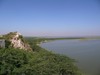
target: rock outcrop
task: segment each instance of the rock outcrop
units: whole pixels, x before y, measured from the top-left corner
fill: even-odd
[[[14,48],[17,48],[29,51],[32,51],[32,49],[29,44],[28,44],[20,33],[16,32],[12,32],[8,33],[6,36],[5,34],[6,39],[10,42],[10,46]]]
[[[5,48],[5,40],[4,39],[0,39],[0,48]]]

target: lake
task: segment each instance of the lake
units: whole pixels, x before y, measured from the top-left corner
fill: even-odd
[[[57,41],[46,42],[48,43],[43,43],[40,45],[41,47],[53,52],[66,55],[76,60],[76,64],[79,68],[84,74],[85,75],[100,75],[100,40],[55,40]]]

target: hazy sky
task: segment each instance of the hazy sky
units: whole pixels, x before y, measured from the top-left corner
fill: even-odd
[[[0,34],[5,34],[5,33],[13,31],[17,31],[21,33],[25,36],[100,36],[100,0],[0,0]]]

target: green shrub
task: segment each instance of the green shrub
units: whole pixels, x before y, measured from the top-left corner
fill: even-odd
[[[72,62],[73,62],[73,60],[65,56],[57,54],[55,54],[51,52],[45,51],[47,50],[41,49],[40,51],[36,52],[28,52],[23,50],[17,49],[9,48],[7,49],[0,49],[0,75],[81,75],[78,72],[78,70],[76,66],[74,66]]]

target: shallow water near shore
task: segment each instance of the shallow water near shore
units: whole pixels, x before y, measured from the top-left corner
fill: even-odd
[[[82,72],[86,75],[100,75],[100,40],[55,40],[57,41],[53,41],[45,43],[40,44],[41,47],[56,53],[63,54],[68,56],[76,60],[76,64]]]

